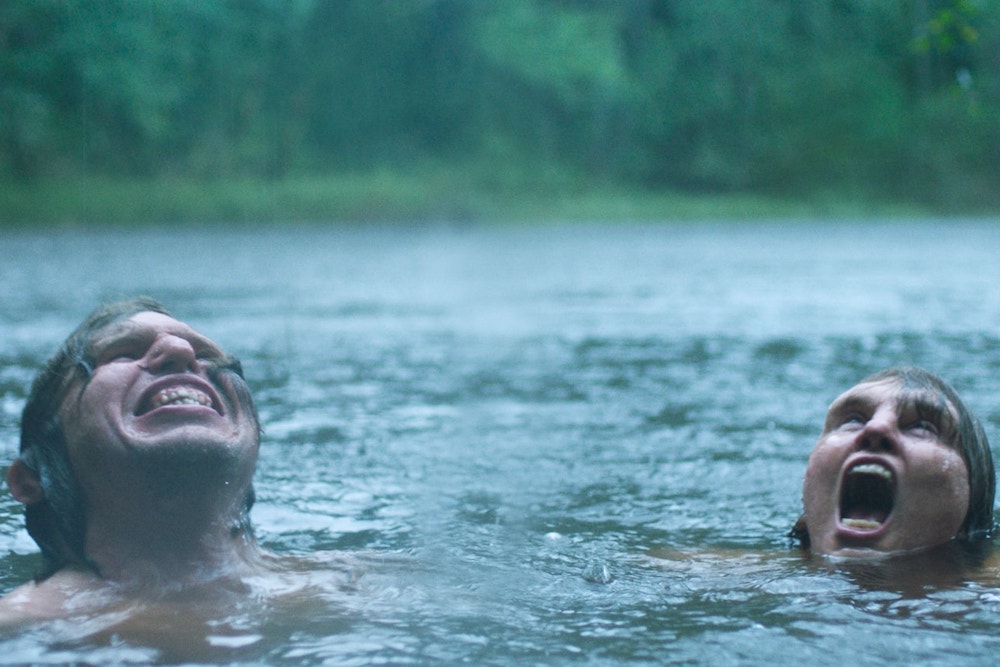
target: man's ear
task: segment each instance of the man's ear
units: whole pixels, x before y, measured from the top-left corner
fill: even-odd
[[[7,483],[13,497],[18,501],[26,505],[32,505],[44,499],[44,494],[38,473],[30,468],[20,459],[16,459],[9,467],[7,473]]]

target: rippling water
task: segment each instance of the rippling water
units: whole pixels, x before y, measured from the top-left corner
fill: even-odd
[[[0,273],[0,442],[4,462],[16,455],[19,413],[31,378],[40,363],[100,299],[148,292],[243,359],[266,428],[253,515],[262,543],[276,552],[313,558],[323,597],[259,614],[228,610],[243,635],[191,637],[186,651],[156,636],[67,638],[51,627],[0,639],[4,660],[16,662],[264,662],[278,664],[456,663],[814,663],[943,661],[979,665],[1000,650],[1000,581],[994,573],[919,559],[858,567],[806,558],[783,537],[799,512],[801,475],[830,399],[863,376],[888,364],[922,364],[952,381],[1000,443],[1000,225],[993,221],[552,225],[541,227],[412,226],[340,227],[304,226],[7,233]],[[0,584],[5,592],[30,577],[37,562],[17,505],[5,493],[0,502]],[[333,553],[361,559],[359,582],[343,587]]]

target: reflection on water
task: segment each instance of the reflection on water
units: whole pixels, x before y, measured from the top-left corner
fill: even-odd
[[[35,368],[100,298],[147,292],[242,357],[266,428],[253,515],[263,544],[277,553],[314,562],[291,579],[258,583],[264,589],[311,590],[312,596],[260,595],[218,617],[210,613],[181,641],[175,620],[151,617],[146,633],[111,627],[80,639],[80,626],[39,628],[0,640],[6,660],[26,662],[265,662],[270,664],[616,662],[840,663],[853,659],[980,663],[1000,646],[1000,592],[993,567],[937,555],[861,566],[806,557],[783,537],[799,512],[801,474],[830,399],[861,377],[888,364],[915,363],[939,372],[956,385],[996,443],[1000,416],[1000,227],[989,222],[610,225],[489,228],[436,226],[355,228],[292,227],[28,233],[7,237],[0,279],[0,447],[7,462],[16,453],[18,415]],[[17,505],[0,496],[0,584],[6,591],[29,578],[37,562]],[[360,579],[354,576],[333,553],[365,559]]]

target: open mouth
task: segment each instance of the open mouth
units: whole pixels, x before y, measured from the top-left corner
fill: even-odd
[[[863,463],[850,469],[846,474],[841,491],[840,510],[840,523],[849,528],[865,531],[873,531],[882,526],[892,512],[894,504],[894,477],[891,470],[879,463]]]

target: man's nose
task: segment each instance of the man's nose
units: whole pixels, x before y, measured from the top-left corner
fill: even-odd
[[[168,334],[160,335],[153,343],[146,356],[146,366],[149,371],[156,374],[178,372],[183,372],[195,370],[196,360],[196,354],[190,342],[180,337]]]
[[[895,449],[898,441],[897,424],[893,415],[876,413],[865,425],[857,437],[857,446],[861,449],[876,451],[890,451]]]

